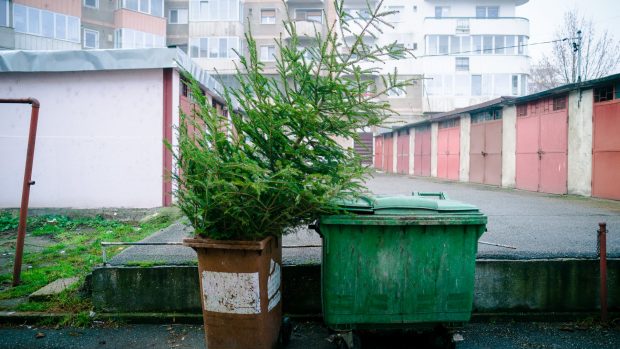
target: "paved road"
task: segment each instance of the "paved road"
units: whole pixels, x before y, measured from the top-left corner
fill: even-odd
[[[434,179],[377,173],[367,183],[369,190],[376,194],[394,194],[410,195],[412,191],[444,191],[450,198],[476,205],[489,217],[488,230],[482,237],[482,241],[513,246],[517,249],[509,249],[479,244],[478,258],[508,259],[555,258],[594,258],[596,254],[596,232],[599,222],[606,221],[610,232],[607,236],[609,257],[620,258],[620,202],[572,196],[562,196],[499,188],[490,186],[444,181]],[[121,264],[131,261],[142,260],[173,263],[188,263],[195,259],[192,249],[181,247],[136,248],[132,247],[112,260],[112,264]],[[285,248],[283,252],[284,263],[293,264],[320,263],[320,247],[309,248]],[[295,233],[283,237],[283,246],[297,246],[320,245],[322,240],[316,233],[305,228],[301,228]],[[176,224],[168,230],[150,238],[154,241],[180,241],[192,232]]]
[[[74,328],[52,329],[21,326],[0,328],[0,349],[21,349],[56,348],[69,349],[142,348],[162,349],[166,348],[193,349],[205,348],[202,326],[194,325],[125,325],[118,328],[98,328],[78,329]],[[552,348],[563,349],[578,348],[599,349],[620,347],[620,328],[603,328],[599,326],[587,326],[571,323],[472,323],[457,331],[464,339],[456,345],[458,349],[484,349],[493,348],[512,349],[535,348]],[[333,349],[336,347],[327,341],[328,332],[321,324],[313,322],[297,323],[288,349]],[[375,336],[364,338],[364,348],[426,348],[423,343],[428,338],[421,336]]]

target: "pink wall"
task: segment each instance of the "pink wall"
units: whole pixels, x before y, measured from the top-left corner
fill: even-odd
[[[166,19],[125,9],[120,9],[115,11],[115,28],[127,28],[162,36],[166,36]]]
[[[27,6],[32,7],[43,9],[72,16],[81,17],[82,4],[82,0],[19,0],[15,0],[13,4],[19,4]]]

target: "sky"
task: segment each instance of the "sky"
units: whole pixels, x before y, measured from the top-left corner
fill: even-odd
[[[546,41],[554,39],[554,33],[557,27],[561,25],[563,21],[563,16],[565,12],[577,8],[580,14],[593,21],[594,25],[595,31],[600,32],[607,30],[614,36],[615,40],[620,40],[620,0],[530,0],[526,4],[516,7],[516,17],[524,17],[530,19],[530,43]],[[536,45],[529,48],[533,63],[539,59],[543,54],[551,49],[551,44],[546,44],[542,45]]]

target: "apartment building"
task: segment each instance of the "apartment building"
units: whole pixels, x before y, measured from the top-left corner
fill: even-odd
[[[65,50],[86,49],[166,47],[166,19],[164,15],[164,0],[0,0],[0,48],[22,50]]]

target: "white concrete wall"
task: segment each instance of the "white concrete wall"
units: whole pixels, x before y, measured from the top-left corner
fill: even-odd
[[[411,175],[415,174],[414,173],[415,159],[415,128],[411,128],[410,130],[409,128],[409,162],[408,173]]]
[[[471,117],[468,115],[460,117],[460,155],[459,178],[460,182],[469,182],[470,157],[470,141],[471,137],[470,133],[471,129]]]
[[[398,142],[397,144],[398,137],[398,133],[399,132],[395,131],[392,133],[393,151],[393,170],[392,168],[393,173],[398,173],[397,169],[398,151]]]
[[[514,188],[516,183],[516,124],[517,118],[515,106],[508,106],[503,108],[502,115],[502,174],[501,179],[502,187]]]
[[[568,163],[567,165],[568,177],[567,189],[569,194],[575,194],[587,196],[591,196],[592,170],[593,128],[593,90],[589,89],[581,92],[577,91],[571,91],[569,95],[568,114]]]
[[[154,207],[162,205],[162,140],[163,110],[162,70],[53,73],[0,73],[0,95],[4,98],[36,97],[41,103],[32,177],[36,182],[31,191],[30,207],[62,207],[85,208],[110,207]],[[18,207],[20,202],[30,113],[29,105],[0,105],[0,207]]]
[[[438,123],[432,123],[431,126],[431,177],[437,177],[437,154],[438,148],[437,150],[438,132]]]

